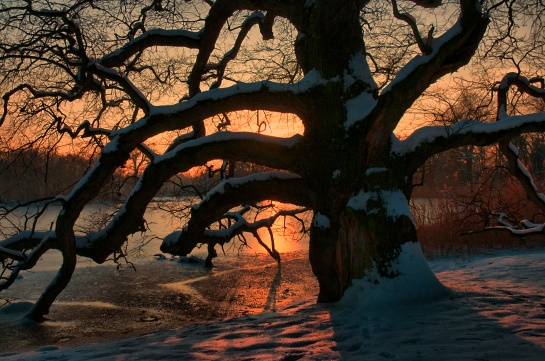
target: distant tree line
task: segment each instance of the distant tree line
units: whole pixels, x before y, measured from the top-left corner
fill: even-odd
[[[66,194],[89,168],[90,163],[89,159],[75,154],[62,154],[55,152],[48,152],[34,148],[0,153],[0,197],[21,202],[42,198],[54,194]]]
[[[0,201],[15,201],[23,203],[51,196],[51,194],[64,195],[68,194],[72,188],[89,170],[94,159],[85,154],[65,153],[43,149],[35,147],[9,152],[0,152]],[[263,168],[250,163],[238,162],[225,162],[217,161],[195,169],[188,174],[179,174],[171,178],[162,188],[157,196],[179,198],[194,197],[202,199],[209,190],[219,183],[222,178],[231,177],[235,174],[241,176],[256,172]],[[114,174],[106,188],[97,196],[96,201],[118,202],[126,198],[138,179],[148,160],[136,154],[129,159],[124,167]]]

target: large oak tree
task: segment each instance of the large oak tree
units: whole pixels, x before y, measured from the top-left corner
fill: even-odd
[[[270,199],[312,210],[314,215],[310,229],[309,260],[320,285],[319,302],[338,301],[354,278],[403,277],[408,267],[420,268],[423,260],[408,204],[416,170],[431,156],[456,147],[498,143],[532,199],[541,204],[543,200],[518,160],[517,151],[508,141],[520,133],[545,130],[545,113],[510,114],[507,92],[514,87],[528,95],[544,99],[543,79],[523,77],[525,59],[537,64],[544,51],[540,19],[543,6],[539,1],[494,1],[464,0],[443,5],[440,0],[383,1],[367,0],[223,0],[181,1],[151,0],[143,6],[139,1],[78,0],[54,2],[46,0],[6,0],[0,6],[0,56],[4,105],[0,121],[6,131],[34,140],[54,139],[53,146],[67,136],[91,139],[103,148],[93,167],[69,193],[49,199],[63,206],[51,231],[22,230],[0,242],[0,254],[5,270],[0,288],[9,287],[20,270],[31,268],[47,249],[60,249],[64,258],[57,275],[27,316],[39,321],[70,280],[78,254],[102,263],[125,243],[129,235],[142,229],[144,211],[164,183],[179,173],[217,159],[256,164],[270,170],[243,177],[227,177],[192,209],[187,225],[165,238],[161,250],[183,256],[199,244],[207,244],[211,258],[215,255],[214,245],[226,243],[235,235],[271,225],[267,222],[254,223],[244,218],[244,206]],[[466,65],[477,55],[492,67],[510,60],[515,70],[497,84],[498,121],[491,124],[464,118],[451,126],[423,127],[402,141],[393,133],[405,114],[433,83]],[[137,150],[150,159],[130,195],[106,227],[83,236],[75,236],[74,225],[86,204],[93,200],[116,171],[126,163]],[[227,120],[213,133],[211,120],[220,115],[224,120],[243,111],[263,111],[289,114],[302,123],[302,134],[284,138],[249,132],[224,130]],[[152,150],[149,144],[156,135],[178,133],[164,150]],[[232,220],[227,228],[219,229],[209,226],[223,219]],[[516,39],[522,26],[528,36]]]

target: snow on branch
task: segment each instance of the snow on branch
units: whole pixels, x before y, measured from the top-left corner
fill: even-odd
[[[529,79],[520,75],[519,73],[512,72],[507,74],[506,74],[494,89],[498,94],[498,102],[497,119],[500,120],[508,116],[507,103],[508,105],[508,93],[511,87],[516,87],[519,92],[527,94],[535,98],[545,99],[545,82],[543,78],[539,77]],[[541,87],[534,86],[536,83],[541,85]]]
[[[237,212],[229,212],[225,214],[225,218],[235,219],[235,223],[227,227],[214,230],[208,229],[204,231],[204,239],[206,243],[223,245],[229,242],[235,237],[244,233],[249,233],[253,235],[261,246],[278,262],[280,262],[280,256],[275,247],[274,234],[269,232],[271,243],[270,247],[262,240],[257,231],[264,228],[269,230],[279,217],[294,217],[309,210],[308,208],[299,208],[288,210],[280,210],[270,217],[251,222],[244,218],[244,214],[250,210],[250,206],[246,206]]]
[[[403,67],[390,84],[383,90],[381,95],[390,92],[393,88],[413,74],[417,68],[427,64],[431,64],[437,60],[437,56],[441,53],[444,48],[447,51],[452,51],[452,49],[447,49],[450,42],[459,38],[465,34],[466,36],[471,34],[471,32],[479,29],[464,29],[469,25],[466,20],[471,17],[478,16],[477,20],[482,20],[480,6],[474,6],[472,12],[464,14],[452,27],[439,37],[435,38],[431,37],[431,31],[427,40],[426,44],[422,44],[424,48],[423,51],[424,55],[417,55]],[[410,23],[414,31],[418,32],[414,18],[407,14],[398,14],[403,16],[403,20]],[[394,9],[398,8],[394,0],[393,4]],[[475,4],[479,4],[479,0],[474,0]],[[470,25],[477,26],[477,22]],[[429,3],[436,3],[434,0]],[[423,3],[428,1],[420,1]],[[465,40],[461,42],[465,44]],[[464,65],[460,63],[458,66]]]
[[[324,230],[330,228],[331,224],[330,220],[327,216],[322,214],[319,212],[314,215],[312,222],[312,226]]]
[[[101,77],[117,82],[129,96],[134,103],[136,105],[143,110],[145,114],[149,113],[151,108],[151,104],[147,98],[127,77],[122,75],[118,72],[93,61],[88,64],[88,70]]]
[[[507,106],[509,89],[513,86],[517,88],[519,92],[527,94],[535,98],[541,99],[545,99],[545,83],[543,78],[537,78],[529,79],[524,77],[517,73],[508,73],[497,86],[494,90],[498,92],[498,101],[497,120],[500,122],[509,117]],[[499,147],[501,152],[507,160],[509,172],[519,181],[526,193],[528,198],[545,214],[545,195],[539,192],[533,181],[532,176],[521,162],[519,158],[519,152],[516,146],[510,142],[511,137],[500,142]],[[533,85],[535,83],[541,84],[541,88]]]
[[[537,233],[543,233],[545,229],[545,224],[535,223],[527,219],[518,222],[518,225],[511,224],[506,218],[505,213],[499,213],[497,222],[500,226],[486,227],[485,230],[493,230],[495,229],[508,230],[514,235],[518,236],[522,236]]]
[[[349,64],[349,70],[344,73],[344,86],[346,90],[359,82],[361,82],[370,88],[351,99],[346,100],[345,105],[347,116],[343,127],[347,130],[352,126],[366,118],[373,110],[377,103],[376,94],[378,87],[374,79],[373,78],[364,54],[360,51],[353,55]]]
[[[473,231],[461,234],[463,236],[467,236],[476,234],[481,233],[488,233],[505,234],[523,239],[528,236],[535,235],[543,236],[545,232],[545,224],[536,224],[527,220],[524,220],[519,223],[523,227],[507,226],[503,225],[490,227],[487,227],[481,230]],[[526,227],[525,224],[532,224],[532,227]]]
[[[437,38],[433,38],[431,41],[429,40],[431,51],[424,52],[424,55],[417,55],[411,60],[401,69],[393,80],[385,87],[381,93],[383,95],[391,91],[396,86],[407,78],[412,74],[413,74],[418,67],[431,63],[437,56],[443,46],[453,39],[462,34],[463,29],[459,21],[446,32]]]
[[[37,232],[25,231],[0,242],[0,260],[2,264],[2,269],[0,272],[0,291],[7,289],[12,285],[21,271],[33,268],[42,255],[54,246],[56,239],[55,232]]]
[[[377,104],[373,112],[385,116],[376,116],[372,124],[367,128],[372,136],[371,143],[376,145],[378,150],[387,148],[390,141],[390,136],[407,110],[411,107],[414,102],[431,84],[447,74],[455,71],[469,63],[485,33],[490,20],[481,13],[479,0],[469,0],[460,2],[461,15],[457,22],[444,33],[438,37],[425,41],[432,50],[424,54],[418,55],[405,64],[395,77],[380,93]]]
[[[0,247],[1,247],[17,251],[21,251],[27,249],[33,248],[34,247],[45,238],[52,240],[56,238],[54,231],[50,231],[36,232],[27,230],[26,231],[22,231],[12,236],[0,241]]]
[[[301,22],[301,3],[293,1],[292,2],[280,1],[261,1],[257,4],[250,5],[245,1],[215,1],[211,7],[200,35],[200,39],[199,52],[193,67],[188,78],[188,85],[190,97],[200,92],[200,84],[203,76],[206,72],[212,52],[218,48],[217,43],[223,27],[230,26],[228,23],[230,17],[238,11],[245,10],[259,10],[261,11],[255,11],[247,18],[241,26],[241,34],[249,29],[252,24],[259,24],[261,34],[265,40],[272,38],[272,27],[275,16],[280,16],[286,18],[293,24]],[[234,55],[238,46],[235,44],[234,48],[226,55]],[[236,42],[242,41],[246,36],[242,35],[237,38]],[[221,82],[222,73],[218,79]],[[262,16],[262,11],[267,14]],[[223,72],[220,68],[219,73]]]
[[[419,152],[425,153],[428,157],[434,154],[453,148],[465,145],[486,145],[494,143],[508,137],[527,132],[538,131],[545,131],[545,113],[541,112],[532,114],[516,116],[510,116],[494,123],[487,123],[470,120],[462,120],[450,126],[427,126],[416,130],[409,137],[402,141],[395,139],[392,143],[391,154],[400,156],[409,155]]]
[[[104,149],[99,159],[93,167],[70,193],[65,199],[70,200],[78,194],[82,197],[86,185],[96,182],[100,183],[99,179],[105,179],[127,158],[129,153],[147,139],[165,131],[185,128],[219,113],[245,109],[262,109],[298,112],[303,99],[300,94],[316,86],[324,85],[325,80],[319,76],[317,72],[311,72],[296,84],[281,84],[266,81],[248,84],[238,84],[229,88],[215,89],[201,93],[185,101],[175,105],[151,107],[150,114],[122,129],[110,132],[110,141]]]
[[[274,17],[273,15],[272,20],[270,15],[266,16],[260,11],[256,11],[246,18],[240,27],[240,30],[233,46],[229,51],[227,51],[221,61],[216,64],[208,64],[202,72],[213,70],[216,70],[216,76],[217,80],[209,88],[216,88],[220,87],[223,80],[224,73],[227,66],[230,61],[235,59],[239,52],[243,42],[254,25],[259,25],[262,34],[265,40],[273,39],[272,28]],[[266,26],[265,21],[267,21],[268,26]]]
[[[511,233],[516,236],[526,236],[532,234],[540,233],[542,234],[545,229],[545,224],[537,224],[533,227],[529,228],[518,229],[510,227],[503,227],[504,228],[506,229]],[[497,229],[502,228],[502,227],[494,227]],[[493,227],[492,227],[493,230],[495,228]]]
[[[240,141],[249,141],[265,145],[269,144],[281,148],[292,148],[301,141],[304,136],[297,134],[289,138],[273,137],[250,132],[237,132],[223,131],[185,142],[166,152],[163,155],[156,158],[155,162],[158,163],[180,155],[180,153],[201,148],[207,145],[216,145],[219,143],[224,143]],[[240,153],[250,153],[242,149]],[[251,154],[247,155],[251,158]]]
[[[506,216],[505,213],[500,213],[498,217],[498,223],[501,225],[505,227],[513,228],[513,225],[506,220],[505,221]]]
[[[402,191],[398,189],[390,190],[384,190],[364,191],[363,188],[360,192],[349,199],[347,206],[356,211],[362,211],[369,215],[377,215],[384,211],[386,216],[396,219],[402,217],[406,217],[412,220],[412,215],[408,206],[409,202]]]
[[[225,194],[229,188],[238,188],[248,184],[256,182],[258,183],[262,182],[266,182],[276,180],[283,180],[300,179],[301,177],[295,174],[283,172],[268,172],[264,173],[258,173],[238,178],[232,178],[224,180],[214,188],[208,192],[204,200],[200,203],[194,206],[193,209],[197,209],[203,204],[210,201],[214,197],[219,194]]]
[[[12,259],[20,261],[19,269],[31,269],[45,252],[51,249],[62,251],[62,247],[58,242],[58,238],[55,231],[47,231],[35,232],[26,230],[18,233],[1,241],[0,242],[0,261],[4,262],[8,259]],[[139,231],[143,231],[142,224],[133,219],[117,228],[111,226],[121,223],[112,221],[108,226],[101,230],[84,235],[79,235],[75,237],[76,255],[89,258],[98,263],[102,263],[110,256],[119,250],[123,244],[127,239],[127,235],[135,233]],[[114,218],[122,218],[123,212],[119,211]],[[124,231],[119,235],[119,227]]]
[[[178,255],[186,255],[200,243],[206,243],[206,230],[211,224],[224,218],[230,209],[246,204],[256,204],[264,200],[271,200],[306,207],[311,207],[313,197],[311,192],[300,177],[296,174],[279,172],[256,173],[245,177],[227,179],[211,190],[202,202],[192,207],[191,217],[186,227],[181,231],[166,238],[161,247],[162,252]]]
[[[185,30],[175,30],[151,29],[126,43],[123,47],[103,57],[96,62],[106,67],[119,67],[132,56],[139,52],[151,47],[160,46],[196,48],[200,45],[201,32],[192,32]]]
[[[290,138],[282,138],[266,136],[253,133],[219,132],[208,136],[189,141],[180,145],[160,156],[154,156],[120,210],[103,230],[77,239],[77,247],[82,253],[100,263],[107,257],[122,246],[128,235],[140,231],[143,227],[137,220],[142,220],[147,205],[167,180],[174,175],[211,160],[227,156],[231,159],[236,160],[248,161],[281,169],[288,169],[294,164],[293,157],[294,151],[290,148],[299,142],[301,136],[294,136]],[[247,181],[266,181],[274,178],[281,179],[299,178],[292,174],[279,172],[274,175],[269,174],[230,179],[228,187],[235,187],[243,185]]]
[[[510,141],[504,141],[499,144],[500,150],[507,160],[508,164],[508,168],[511,173],[520,183],[525,191],[528,198],[545,214],[545,196],[543,193],[539,192],[533,180],[533,178],[524,165],[520,162],[518,150]]]
[[[178,129],[182,129],[194,124],[198,121],[226,112],[249,109],[255,109],[288,112],[300,115],[302,110],[301,104],[304,100],[304,95],[315,87],[322,86],[327,83],[326,79],[322,78],[317,71],[310,71],[299,82],[292,84],[286,84],[267,81],[262,81],[250,83],[240,83],[227,88],[211,89],[200,93],[177,104],[161,106],[151,106],[149,115],[124,128],[111,133],[112,137],[131,133],[131,137],[134,137],[134,132],[139,132],[143,136],[138,139],[138,143],[161,132]]]
[[[430,54],[432,50],[431,45],[432,37],[434,29],[434,26],[432,25],[429,31],[426,39],[423,39],[419,31],[418,26],[415,18],[411,14],[407,13],[401,13],[398,8],[396,0],[392,0],[393,12],[394,16],[398,19],[403,21],[407,23],[411,28],[416,41],[422,53],[426,54]]]

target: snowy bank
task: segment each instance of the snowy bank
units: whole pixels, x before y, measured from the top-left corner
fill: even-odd
[[[193,360],[300,360],[500,360],[542,360],[545,353],[545,278],[543,274],[545,267],[545,252],[515,252],[511,251],[462,262],[449,259],[435,260],[429,263],[440,279],[450,290],[449,296],[426,302],[388,302],[370,307],[369,301],[361,302],[362,298],[353,296],[366,290],[355,288],[349,292],[355,294],[334,305],[319,305],[312,299],[301,300],[273,311],[267,311],[219,322],[165,330],[141,337],[64,349],[57,346],[43,347],[33,352],[0,354],[2,360],[49,360],[53,359],[122,360],[176,359]],[[376,291],[384,292],[378,284]]]

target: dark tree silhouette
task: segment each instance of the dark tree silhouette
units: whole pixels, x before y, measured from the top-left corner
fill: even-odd
[[[452,148],[498,143],[531,197],[538,203],[543,201],[518,161],[517,151],[508,141],[517,134],[545,129],[544,113],[512,115],[507,107],[508,91],[513,88],[543,100],[543,80],[524,78],[525,58],[537,62],[543,57],[542,2],[464,0],[443,6],[440,0],[382,1],[360,0],[227,0],[179,1],[153,0],[142,6],[139,1],[76,0],[64,2],[6,0],[1,3],[0,54],[4,108],[0,120],[7,132],[37,139],[56,137],[88,138],[103,147],[98,161],[68,194],[48,199],[63,206],[51,231],[24,230],[0,242],[0,255],[6,271],[1,287],[8,287],[21,269],[31,268],[39,256],[51,248],[60,249],[63,259],[58,274],[27,316],[39,321],[70,280],[79,254],[101,263],[124,244],[128,235],[142,229],[143,212],[163,184],[176,174],[218,158],[266,166],[270,171],[225,179],[191,210],[191,216],[184,228],[165,238],[161,250],[176,255],[188,254],[197,245],[207,243],[211,258],[215,256],[214,245],[226,243],[235,235],[270,225],[244,219],[244,206],[266,200],[284,202],[314,211],[310,232],[309,259],[320,286],[319,303],[339,300],[354,278],[402,277],[401,265],[424,263],[408,204],[411,195],[413,174],[429,157]],[[392,133],[406,112],[430,85],[467,64],[476,54],[494,66],[516,65],[520,71],[507,76],[497,85],[498,121],[491,124],[464,118],[451,125],[423,127],[402,141]],[[150,158],[132,192],[111,222],[99,231],[76,237],[73,228],[84,206],[92,200],[118,168],[124,166],[136,149]],[[256,110],[292,114],[303,126],[303,134],[284,138],[249,132],[225,131],[232,113]],[[149,140],[157,135],[178,133],[165,150],[151,149]],[[227,229],[210,228],[213,223],[227,219],[234,220]],[[531,33],[525,39],[516,31],[523,22]]]

